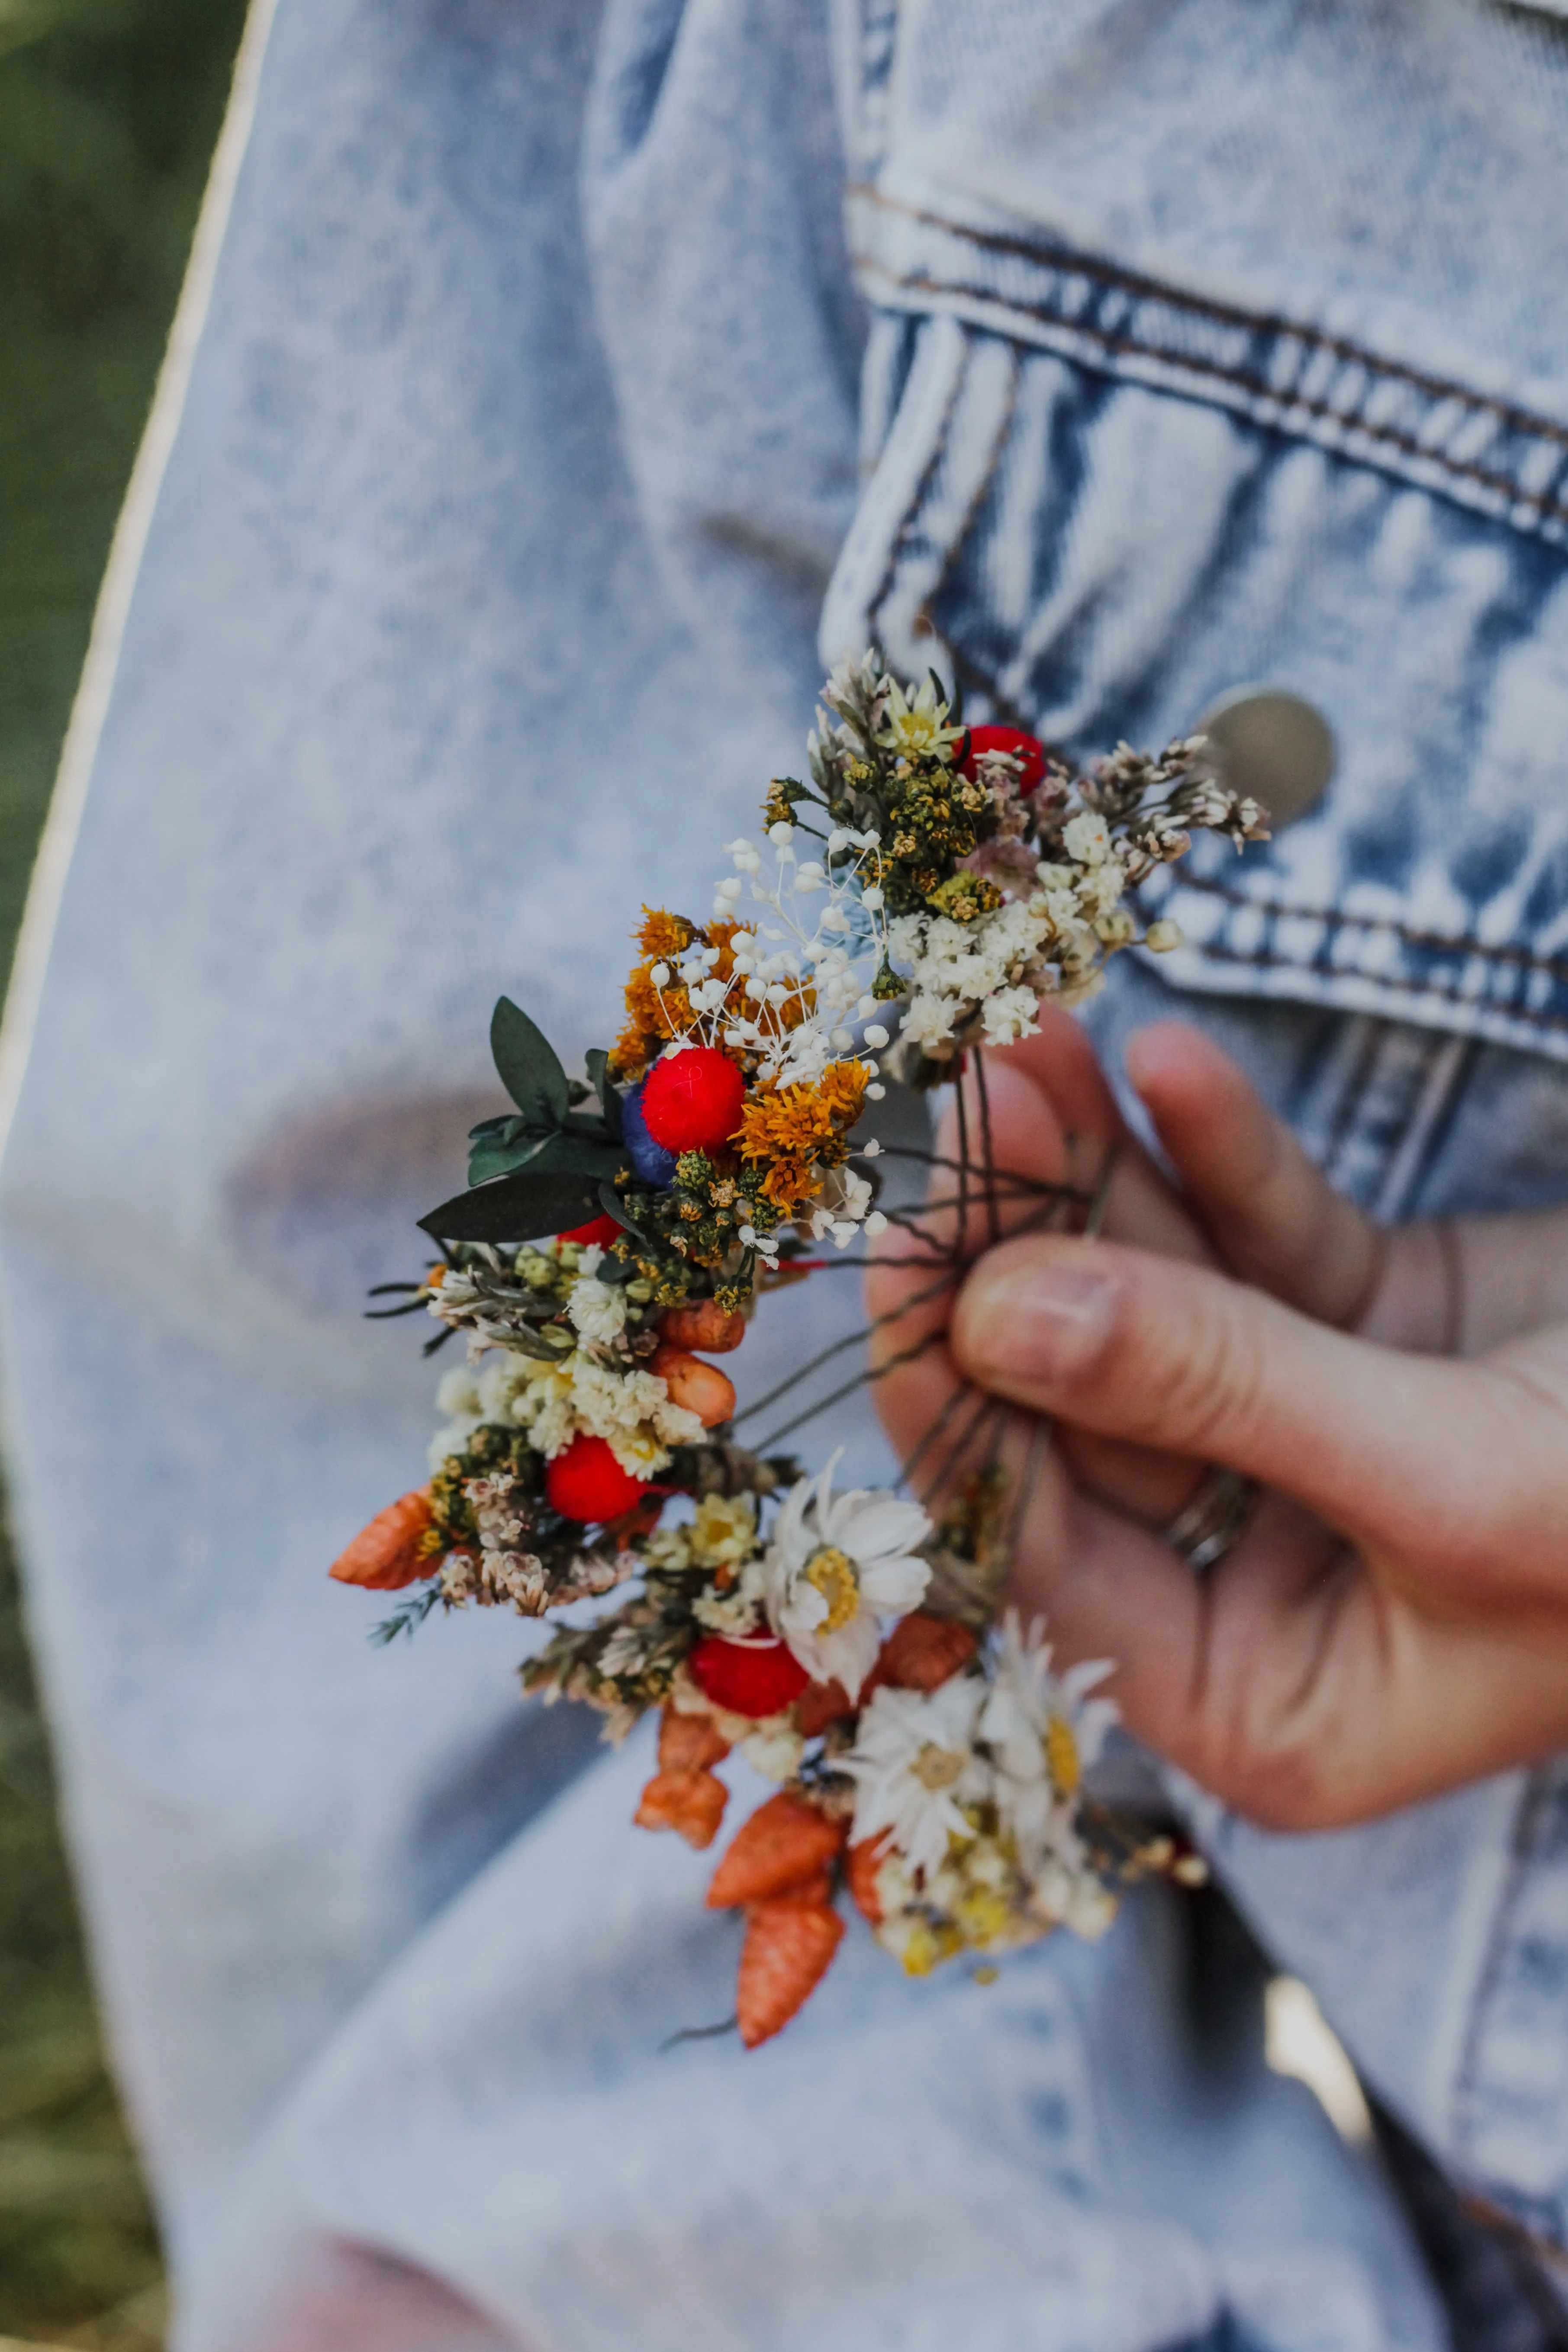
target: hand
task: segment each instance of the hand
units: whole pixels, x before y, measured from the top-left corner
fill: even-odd
[[[976,1265],[958,1298],[947,1343],[889,1375],[879,1391],[889,1430],[906,1454],[964,1379],[1062,1425],[1022,1527],[1015,1593],[1026,1611],[1044,1610],[1065,1657],[1114,1656],[1114,1691],[1130,1727],[1235,1808],[1275,1828],[1323,1828],[1366,1818],[1568,1744],[1568,1218],[1561,1213],[1380,1233],[1331,1191],[1229,1062],[1195,1032],[1166,1024],[1133,1042],[1128,1068],[1183,1184],[1179,1196],[1125,1134],[1081,1032],[1064,1018],[987,1065],[996,1161],[1048,1179],[1086,1178],[1112,1141],[1121,1149],[1105,1240],[1042,1234],[1005,1240]],[[1244,1540],[1202,1580],[1159,1537],[1201,1466],[1217,1461],[1270,1489]],[[873,1276],[873,1312],[886,1315],[933,1279],[895,1242]],[[942,1298],[907,1310],[878,1334],[884,1360],[947,1313]],[[983,1239],[971,1210],[967,1246]]]

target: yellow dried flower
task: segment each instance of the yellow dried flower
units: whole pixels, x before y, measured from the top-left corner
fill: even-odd
[[[664,909],[650,908],[645,903],[642,920],[634,935],[643,961],[650,964],[677,958],[700,936],[698,927],[685,918]]]
[[[764,1195],[786,1216],[816,1196],[820,1188],[819,1163],[837,1164],[843,1157],[841,1139],[859,1118],[868,1081],[866,1069],[858,1062],[831,1063],[816,1085],[802,1082],[785,1087],[765,1084],[752,1092],[742,1110],[738,1146],[743,1160],[768,1167],[763,1188]]]

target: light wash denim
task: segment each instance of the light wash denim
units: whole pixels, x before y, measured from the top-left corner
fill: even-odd
[[[9,1450],[42,1661],[118,2059],[156,2179],[180,2285],[180,2352],[1530,2352],[1551,2338],[1476,2237],[1468,2319],[1446,2316],[1389,2180],[1244,2042],[1220,2052],[1192,2021],[1184,1897],[1141,1896],[1099,1948],[1055,1939],[982,1990],[954,1971],[910,1985],[858,1934],[800,2022],[762,2053],[664,2040],[729,2011],[736,1931],[700,1907],[707,1862],[627,1826],[650,1743],[607,1753],[587,1717],[519,1705],[511,1672],[527,1630],[477,1612],[374,1652],[368,1605],[322,1572],[362,1520],[422,1475],[432,1383],[407,1330],[359,1320],[363,1286],[418,1264],[411,1219],[459,1179],[464,1128],[495,1101],[484,1026],[504,987],[571,1052],[605,1038],[638,901],[700,902],[715,843],[754,822],[758,782],[797,762],[821,660],[877,635],[897,664],[963,676],[974,715],[1016,713],[1072,750],[1185,730],[1214,693],[1251,677],[1309,693],[1335,727],[1342,765],[1322,811],[1243,863],[1196,866],[1167,897],[1194,944],[1163,969],[1260,1074],[1341,1183],[1384,1214],[1560,1198],[1564,1161],[1563,458],[1568,453],[1568,36],[1544,15],[1467,0],[280,0],[213,298],[131,606],[4,1171]],[[1499,1781],[1348,1837],[1268,1838],[1180,1792],[1261,1944],[1312,1985],[1378,2097],[1453,2177],[1549,2240],[1568,2233],[1568,1806],[1552,1771]],[[827,1278],[770,1304],[741,1368],[752,1393],[855,1309]],[[1109,1052],[1165,986],[1132,967],[1093,1011]],[[887,1460],[865,1411],[832,1430],[868,1475]]]

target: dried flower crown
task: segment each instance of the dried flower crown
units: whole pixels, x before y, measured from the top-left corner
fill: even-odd
[[[834,672],[810,746],[809,780],[772,782],[762,842],[732,841],[707,922],[645,908],[619,1038],[573,1080],[531,1019],[503,998],[491,1023],[494,1062],[515,1108],[472,1131],[468,1189],[421,1220],[444,1254],[393,1314],[422,1309],[467,1339],[468,1365],[441,1381],[429,1483],[381,1513],[331,1571],[378,1591],[416,1588],[379,1632],[388,1638],[440,1607],[506,1604],[531,1617],[616,1592],[593,1622],[563,1624],[521,1671],[526,1690],[600,1708],[612,1739],[659,1709],[658,1761],[636,1818],[706,1848],[716,1836],[730,1794],[715,1768],[734,1749],[779,1787],[730,1843],[708,1900],[745,1913],[736,2021],[748,2047],[774,2034],[803,2004],[836,1952],[847,1896],[913,1975],[964,1950],[983,1962],[1063,1925],[1098,1935],[1130,1877],[1190,1864],[1092,1801],[1084,1786],[1115,1709],[1093,1694],[1105,1664],[1055,1674],[1040,1635],[1000,1605],[1030,1470],[1010,1481],[994,1442],[973,1462],[989,1406],[954,1431],[936,1426],[904,1471],[946,1448],[922,1499],[834,1488],[837,1455],[815,1477],[776,1446],[844,1392],[819,1398],[753,1450],[736,1442],[736,1391],[715,1358],[740,1345],[760,1294],[816,1272],[810,1250],[902,1226],[950,1292],[963,1273],[971,1204],[1005,1188],[961,1129],[956,1231],[877,1204],[879,1144],[859,1129],[890,1077],[930,1089],[1037,1028],[1042,1003],[1081,1003],[1115,951],[1140,938],[1129,895],[1204,827],[1240,842],[1263,836],[1262,812],[1216,783],[1194,739],[1149,761],[1124,747],[1077,777],[1017,729],[965,726],[932,677],[910,692],[869,656]],[[1007,1176],[1037,1223],[1091,1213],[1081,1194]],[[811,1363],[750,1412],[771,1406],[821,1369]],[[1175,945],[1173,926],[1151,924],[1142,944]]]

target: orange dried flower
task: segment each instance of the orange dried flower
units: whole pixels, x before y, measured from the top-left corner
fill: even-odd
[[[856,1059],[831,1063],[824,1072],[818,1087],[819,1094],[828,1108],[836,1128],[840,1133],[847,1132],[858,1120],[864,1107],[868,1074],[864,1064]]]
[[[720,1826],[729,1795],[723,1782],[709,1769],[662,1769],[646,1785],[635,1819],[637,1824],[650,1830],[673,1830],[699,1852],[710,1845]]]
[[[846,1860],[846,1881],[849,1894],[862,1916],[872,1927],[880,1926],[883,1915],[878,1884],[879,1875],[889,1849],[889,1835],[883,1832],[850,1846]]]
[[[978,1647],[976,1633],[959,1622],[916,1612],[902,1618],[885,1640],[862,1696],[879,1685],[931,1693],[969,1663]]]
[[[795,1704],[795,1726],[805,1739],[820,1736],[829,1726],[853,1714],[856,1710],[842,1685],[835,1681],[826,1684],[811,1683]]]
[[[830,1904],[782,1901],[760,1903],[749,1913],[737,1983],[737,2021],[742,2042],[750,2050],[773,2036],[796,2014],[831,1964],[844,1932],[844,1922]]]
[[[377,1514],[339,1557],[329,1572],[334,1580],[376,1591],[395,1591],[430,1574],[437,1561],[448,1547],[441,1541],[433,1551],[425,1542],[434,1522],[429,1487],[409,1493]]]
[[[650,972],[656,964],[671,961],[695,942],[704,942],[707,935],[686,917],[644,905],[642,920],[634,934],[642,960],[628,977],[625,992],[626,1020],[610,1057],[616,1076],[630,1079],[639,1077],[668,1040],[689,1028],[693,1016],[686,988],[672,977],[661,992],[654,987]]]
[[[719,1731],[712,1716],[666,1707],[662,1713],[657,1754],[661,1772],[709,1769],[729,1753],[731,1743]]]
[[[802,1796],[785,1789],[763,1803],[741,1828],[717,1868],[706,1897],[709,1907],[722,1908],[778,1897],[816,1878],[837,1856],[847,1840],[848,1823],[833,1820]]]

